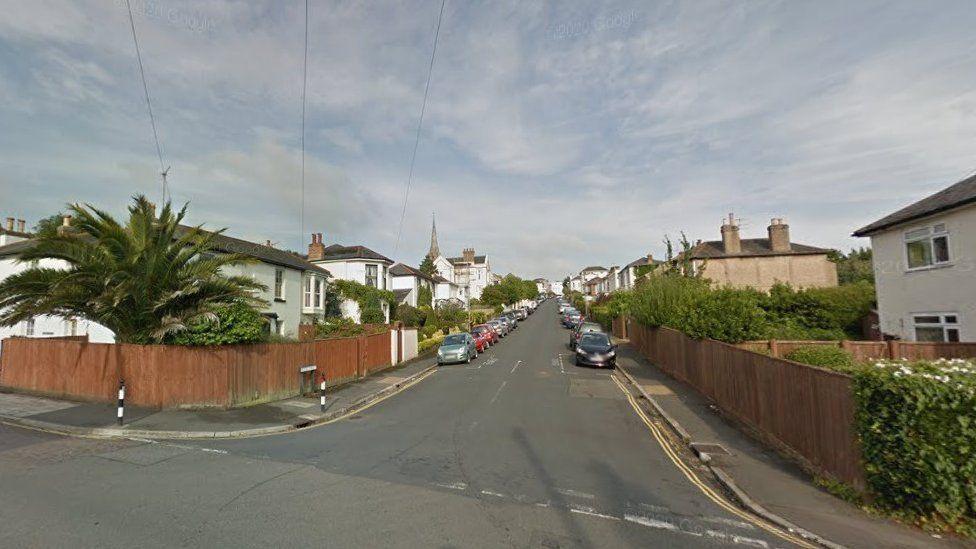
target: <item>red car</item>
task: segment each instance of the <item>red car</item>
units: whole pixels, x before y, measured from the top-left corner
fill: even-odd
[[[477,325],[472,328],[471,334],[475,340],[478,352],[482,352],[498,341],[499,337],[497,333],[490,326],[482,324],[484,325]]]

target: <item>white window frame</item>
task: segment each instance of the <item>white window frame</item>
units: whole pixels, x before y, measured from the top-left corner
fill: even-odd
[[[25,337],[34,337],[36,332],[36,324],[34,318],[30,318],[25,321]]]
[[[942,342],[955,342],[961,341],[962,318],[960,314],[956,312],[917,312],[910,315],[912,330],[912,336],[915,341],[920,341],[917,332],[917,328],[942,328]],[[929,322],[917,322],[918,317],[938,317],[938,322],[931,323]],[[954,341],[949,338],[949,331],[955,330],[956,338]],[[950,321],[953,317],[955,322]]]
[[[275,300],[281,301],[285,301],[285,273],[284,269],[276,268],[275,271],[274,294]]]
[[[305,308],[309,308],[313,307],[312,295],[313,291],[314,277],[310,276],[305,277],[305,282],[303,290],[303,305]]]
[[[380,273],[379,265],[373,264],[366,264],[364,271],[364,284],[375,288],[379,288],[379,271]],[[370,270],[373,269],[372,283],[370,279]]]
[[[951,237],[945,223],[935,223],[935,224],[924,226],[918,226],[908,229],[903,232],[903,241],[902,246],[906,272],[913,272],[948,266],[952,264],[952,258]],[[910,266],[910,258],[908,248],[909,244],[917,242],[928,242],[931,252],[931,263],[914,267]],[[939,261],[935,255],[936,251],[934,240],[940,238],[944,238],[946,243],[947,259],[943,261]],[[924,231],[924,234],[920,234],[913,236],[908,236],[914,233],[919,233]]]
[[[315,277],[313,285],[313,301],[315,308],[319,309],[324,308],[324,282],[320,277]]]

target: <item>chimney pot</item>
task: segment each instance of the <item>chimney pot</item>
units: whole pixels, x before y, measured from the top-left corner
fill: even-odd
[[[308,261],[319,261],[325,259],[325,248],[323,243],[323,237],[322,233],[312,233],[312,237],[311,242],[308,247]]]
[[[7,217],[5,221],[6,221],[6,225],[5,226],[6,230],[11,231],[15,230],[14,229],[14,225],[15,219],[12,217]]]
[[[70,227],[72,219],[72,216],[68,215],[67,215],[62,218],[62,226],[65,227]]]
[[[22,219],[18,219],[20,220],[17,220],[17,230],[22,233],[26,232],[26,221]]]
[[[777,252],[785,252],[791,250],[791,245],[789,231],[789,227],[782,218],[772,218],[768,230],[768,234],[771,250]]]
[[[723,244],[723,249],[726,254],[736,254],[741,253],[741,242],[738,225],[735,220],[733,214],[729,213],[728,219],[724,221],[721,227],[721,232]]]

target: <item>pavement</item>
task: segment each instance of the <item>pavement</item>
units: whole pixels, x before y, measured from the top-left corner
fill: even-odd
[[[855,548],[895,547],[975,547],[976,543],[955,538],[935,537],[920,530],[869,514],[816,486],[811,478],[796,465],[746,435],[723,417],[711,403],[689,386],[670,377],[645,359],[625,342],[619,348],[619,368],[639,385],[642,393],[658,414],[688,446],[703,448],[717,474],[726,476],[751,504],[781,520],[827,540],[827,544]]]
[[[115,404],[74,402],[12,393],[0,393],[0,422],[63,434],[109,437],[137,437],[153,439],[205,439],[256,436],[285,432],[333,420],[384,397],[430,372],[436,365],[436,358],[424,357],[397,366],[360,380],[327,390],[326,406],[323,412],[318,397],[298,397],[249,407],[230,409],[152,409],[126,405],[123,427],[117,426],[117,408]]]
[[[207,547],[324,546],[339,547],[813,547],[778,531],[731,504],[690,453],[664,445],[636,406],[636,393],[611,371],[575,367],[566,344],[569,332],[560,328],[550,302],[472,364],[445,365],[405,389],[336,421],[262,437],[170,441],[77,438],[0,425],[0,546]]]

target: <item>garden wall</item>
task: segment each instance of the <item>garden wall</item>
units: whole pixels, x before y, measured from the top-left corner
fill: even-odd
[[[77,341],[26,338],[5,340],[0,358],[0,387],[56,397],[107,402],[114,402],[120,378],[125,380],[127,403],[150,407],[233,407],[297,396],[302,390],[302,367],[315,365],[314,382],[318,382],[323,374],[330,385],[338,385],[392,366],[391,343],[393,331],[374,335],[303,342],[207,347],[189,347],[157,345],[106,344]]]

